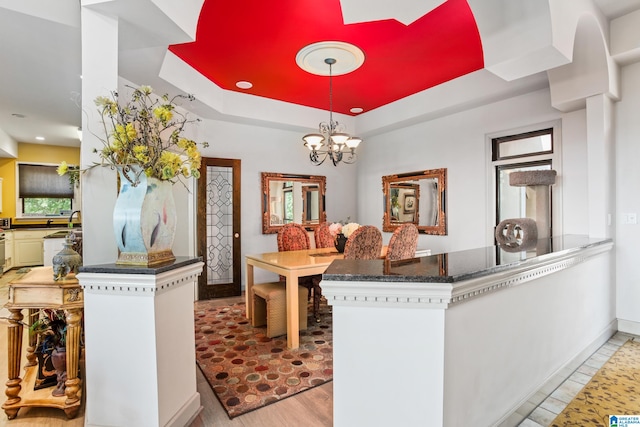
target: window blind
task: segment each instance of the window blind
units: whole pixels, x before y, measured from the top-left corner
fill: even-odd
[[[70,184],[68,176],[62,176],[58,175],[56,166],[37,165],[27,164],[19,164],[19,198],[74,198],[73,189]]]

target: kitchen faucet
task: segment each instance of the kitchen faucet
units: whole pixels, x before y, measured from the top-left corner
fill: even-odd
[[[69,217],[68,224],[69,224],[69,228],[72,228],[73,226],[72,219],[75,213],[76,215],[76,213],[80,214],[80,210],[75,210],[77,211],[73,211]]]

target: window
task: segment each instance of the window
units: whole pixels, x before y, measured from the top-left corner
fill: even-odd
[[[294,222],[294,214],[293,191],[293,181],[285,181],[282,186],[283,190],[283,198],[282,202],[283,210],[283,223],[286,224]]]
[[[551,170],[554,152],[553,129],[549,128],[541,130],[496,138],[492,138],[492,158],[495,174],[496,225],[505,219],[514,218],[530,218],[535,220],[540,215],[546,215],[547,221],[551,225],[552,211],[552,204],[548,202],[549,211],[544,213],[536,211],[536,198],[537,194],[533,187],[521,187],[511,186],[509,182],[509,175],[516,171]]]
[[[58,176],[55,166],[28,164],[18,164],[18,170],[19,192],[18,196],[21,200],[22,216],[29,216],[59,215],[64,211],[68,211],[72,210],[72,202],[74,195],[73,186],[67,176]]]
[[[493,156],[493,160],[501,160],[532,156],[540,154],[549,154],[553,153],[553,144],[552,129],[546,129],[538,131],[530,132],[521,134],[496,138],[492,139]]]
[[[294,214],[293,209],[293,193],[292,189],[288,189],[283,192],[284,200],[284,222],[285,224],[294,222],[293,221]]]

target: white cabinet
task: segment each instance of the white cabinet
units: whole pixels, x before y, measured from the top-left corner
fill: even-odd
[[[43,243],[44,247],[44,266],[49,266],[53,265],[53,257],[61,251],[64,247],[65,239],[63,238],[45,238]]]
[[[31,239],[15,240],[15,267],[43,265],[43,241],[41,237],[40,239]]]
[[[11,269],[14,265],[14,240],[12,231],[5,231],[5,259],[4,270],[5,272]]]
[[[56,230],[46,229],[40,230],[14,230],[14,247],[15,267],[30,266],[43,265],[43,237],[51,233]]]

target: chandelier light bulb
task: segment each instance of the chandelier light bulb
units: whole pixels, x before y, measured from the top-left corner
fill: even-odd
[[[345,133],[335,133],[331,135],[331,137],[332,141],[337,144],[342,145],[346,143],[346,142],[350,137],[351,136]]]
[[[353,150],[353,149],[357,148],[361,141],[362,141],[361,138],[357,137],[350,137],[346,142],[347,147]]]
[[[317,150],[321,148],[322,147],[322,143],[324,140],[324,136],[320,134],[308,134],[303,137],[304,142],[305,140],[305,145],[311,150]]]

